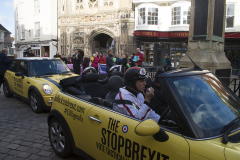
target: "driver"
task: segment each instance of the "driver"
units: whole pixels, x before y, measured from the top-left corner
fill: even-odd
[[[144,90],[146,85],[145,80],[146,76],[146,72],[144,68],[136,67],[132,67],[127,70],[124,75],[126,83],[126,87],[120,88],[120,91],[115,98],[117,100],[128,100],[136,104],[137,106],[130,105],[124,104],[114,104],[113,109],[114,110],[134,117],[142,120],[151,119],[158,123],[160,116],[154,112],[150,107],[149,109],[149,104],[154,95],[154,89],[151,87],[149,90],[147,89],[145,96],[145,99],[142,93]]]

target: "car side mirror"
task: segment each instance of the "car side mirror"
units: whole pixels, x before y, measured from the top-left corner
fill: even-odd
[[[154,120],[150,119],[146,120],[138,124],[135,129],[135,133],[138,135],[143,136],[148,136],[156,134],[160,131],[160,127],[159,126]]]
[[[16,71],[15,76],[22,76],[22,80],[24,78],[23,74],[21,72],[17,72]]]
[[[70,69],[71,72],[74,72],[74,69]]]

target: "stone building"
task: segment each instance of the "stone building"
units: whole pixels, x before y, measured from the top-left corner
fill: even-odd
[[[135,25],[134,13],[132,4],[132,0],[58,0],[58,49],[61,53],[66,55],[73,54],[74,50],[78,50],[82,55],[87,54],[90,56],[97,51],[102,52],[106,55],[109,48],[113,49],[115,54],[123,54],[128,53],[129,55],[135,51],[135,47],[136,43],[133,37],[133,33]]]

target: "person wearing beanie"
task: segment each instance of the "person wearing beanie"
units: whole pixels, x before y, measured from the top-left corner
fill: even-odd
[[[142,120],[151,119],[158,123],[160,116],[153,111],[149,106],[149,104],[151,100],[154,95],[154,89],[151,87],[148,89],[145,95],[145,99],[142,93],[144,90],[146,85],[145,81],[146,75],[146,71],[144,68],[136,67],[132,67],[127,70],[124,76],[126,83],[126,87],[120,88],[120,91],[115,98],[117,100],[128,100],[132,102],[137,105],[137,106],[125,104],[114,104],[113,109],[114,110],[119,112]]]
[[[161,85],[160,84],[160,80],[157,76],[163,73],[164,73],[164,71],[160,69],[156,72],[155,77],[154,83],[153,81],[151,84],[151,86],[154,90],[154,95],[149,104],[149,107],[157,113],[157,114],[162,115],[162,114],[166,109],[168,106],[168,104],[164,95],[162,91]]]

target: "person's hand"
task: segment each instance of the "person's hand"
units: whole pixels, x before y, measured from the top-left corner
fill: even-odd
[[[149,104],[151,100],[154,96],[154,90],[151,86],[150,88],[147,88],[145,96],[145,102],[146,100]]]
[[[140,61],[140,58],[138,58],[137,61]]]

